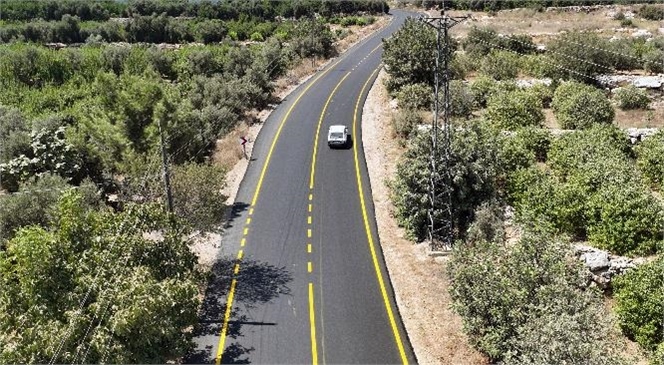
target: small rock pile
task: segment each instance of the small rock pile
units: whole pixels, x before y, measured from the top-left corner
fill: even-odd
[[[588,281],[589,285],[593,283],[603,290],[606,290],[610,288],[612,278],[638,266],[646,262],[645,258],[640,258],[632,259],[627,257],[612,255],[605,251],[585,245],[575,245],[575,250],[578,257],[585,265],[589,270]]]

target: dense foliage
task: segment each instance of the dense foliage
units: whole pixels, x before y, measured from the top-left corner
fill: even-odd
[[[615,97],[617,101],[619,108],[623,110],[638,109],[647,109],[650,103],[650,100],[646,92],[646,91],[637,88],[632,85],[627,86],[619,88],[615,93]]]
[[[595,246],[607,249],[618,254],[645,254],[654,252],[662,238],[661,225],[663,221],[664,206],[650,194],[638,174],[634,174],[634,168],[626,153],[628,149],[626,136],[612,127],[607,127],[566,134],[553,141],[547,155],[547,161],[551,171],[546,171],[536,168],[520,171],[513,175],[509,183],[509,195],[519,214],[527,219],[541,219],[550,223],[558,230],[581,239],[587,239]]]
[[[599,90],[591,86],[572,81],[561,84],[554,93],[551,105],[555,116],[561,128],[566,129],[583,129],[591,127],[598,124],[611,124],[614,118],[615,114],[613,107],[607,97]]]
[[[155,14],[165,14],[170,17],[193,17],[211,19],[233,20],[250,17],[260,20],[272,19],[277,16],[286,17],[300,17],[315,13],[327,16],[342,13],[350,14],[363,11],[376,13],[389,11],[389,7],[385,1],[363,0],[341,1],[308,0],[304,1],[241,1],[223,0],[219,1],[161,0],[131,0],[127,1],[105,0],[99,0],[92,2],[85,0],[49,0],[39,1],[3,0],[3,19],[20,20],[28,20],[40,18],[46,20],[59,20],[65,14],[77,15],[83,20],[105,20],[112,17],[147,16]]]
[[[654,135],[647,138],[639,145],[635,149],[637,156],[637,164],[644,177],[652,184],[656,186],[661,190],[664,186],[664,131],[661,130]]]
[[[162,209],[154,206],[130,206],[126,211],[117,213],[87,209],[76,191],[63,194],[53,213],[51,230],[32,225],[20,229],[0,253],[0,280],[3,290],[0,296],[0,362],[37,363],[111,362],[115,363],[162,362],[183,355],[191,346],[190,340],[184,331],[195,323],[198,306],[196,273],[194,269],[195,257],[181,238],[184,233]],[[145,232],[161,232],[160,237],[145,238]]]
[[[515,91],[500,92],[490,97],[487,102],[487,109],[486,118],[501,129],[510,130],[514,130],[520,127],[536,126],[541,126],[544,121],[544,115],[542,111],[541,102],[535,95],[527,90],[513,90]]]
[[[527,232],[518,242],[508,245],[503,242],[500,233],[494,241],[478,240],[459,244],[449,266],[452,285],[450,291],[455,309],[462,317],[465,330],[474,346],[487,355],[492,361],[510,364],[558,364],[562,363],[607,364],[622,363],[616,345],[611,339],[612,330],[610,322],[604,318],[603,308],[598,291],[580,287],[584,276],[581,265],[574,257],[570,246],[560,239],[540,230]]]
[[[637,342],[646,350],[653,351],[662,343],[662,323],[661,319],[664,314],[664,298],[662,272],[663,259],[660,255],[656,260],[638,267],[617,278],[613,283],[614,295],[616,302],[616,310],[622,329],[627,336]]]
[[[440,189],[450,188],[452,192],[453,218],[457,235],[463,238],[469,225],[473,220],[475,209],[483,203],[499,194],[499,189],[506,175],[517,169],[527,166],[534,162],[534,154],[521,145],[512,143],[511,137],[503,135],[491,127],[485,122],[474,120],[462,123],[463,127],[452,129],[451,158],[449,162],[451,179],[451,185],[443,180],[444,173],[442,159],[437,165],[440,169],[437,173],[441,178]],[[428,202],[427,191],[429,180],[429,152],[431,148],[429,136],[425,133],[419,133],[411,141],[407,150],[398,166],[395,179],[391,184],[392,196],[396,209],[396,216],[399,223],[413,239],[422,240],[426,235]]]

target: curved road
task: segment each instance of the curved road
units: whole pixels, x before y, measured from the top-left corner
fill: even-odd
[[[251,161],[238,193],[234,209],[204,302],[200,325],[195,334],[198,348],[187,361],[199,363],[322,363],[339,364],[362,363],[414,363],[415,359],[396,306],[376,232],[371,194],[362,146],[360,125],[362,106],[381,62],[381,41],[399,28],[409,13],[392,11],[393,19],[389,25],[351,49],[294,91],[269,117],[256,141]],[[346,124],[351,132],[353,147],[348,149],[330,150],[326,143],[327,130],[331,124]]]

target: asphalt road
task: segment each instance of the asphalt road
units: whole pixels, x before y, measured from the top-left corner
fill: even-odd
[[[391,24],[354,47],[293,92],[269,117],[256,141],[248,170],[240,187],[233,212],[205,299],[199,327],[195,331],[198,348],[187,361],[201,363],[328,363],[332,364],[371,363],[386,364],[416,362],[398,312],[376,232],[371,194],[362,146],[360,125],[363,102],[381,63],[381,40],[398,29],[408,14],[394,10]],[[346,124],[351,132],[353,144],[352,148],[332,150],[326,144],[327,129],[333,124]]]

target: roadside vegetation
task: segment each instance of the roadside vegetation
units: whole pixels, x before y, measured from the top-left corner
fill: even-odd
[[[226,209],[223,190],[226,171],[212,160],[217,141],[243,123],[253,123],[256,113],[275,101],[275,81],[311,58],[325,59],[337,54],[336,43],[350,32],[343,27],[369,25],[388,7],[381,1],[326,2],[322,1],[205,2],[132,0],[127,2],[62,0],[34,1],[6,0],[2,2],[2,24],[0,31],[0,255],[0,363],[164,363],[181,359],[192,348],[191,335],[200,305],[200,291],[208,278],[190,247],[193,235],[219,232]],[[162,176],[161,136],[169,166],[174,213],[167,212]]]
[[[637,343],[653,364],[662,363],[662,339],[661,268],[664,219],[664,204],[661,198],[662,180],[662,131],[634,140],[615,124],[616,113],[632,110],[648,110],[662,95],[625,84],[607,91],[598,77],[620,71],[655,72],[650,60],[664,53],[664,37],[609,39],[588,31],[570,31],[547,37],[543,48],[529,34],[500,34],[489,27],[474,27],[465,35],[453,40],[451,58],[451,140],[449,166],[452,196],[455,248],[447,268],[454,308],[461,316],[471,344],[495,363],[518,364],[578,363],[595,364],[633,363],[624,352],[625,337]],[[421,125],[431,123],[435,43],[434,29],[412,19],[385,44],[384,61],[389,77],[385,85],[400,106],[392,122],[394,135],[405,148],[391,185],[395,217],[412,241],[421,242],[427,240],[430,135]],[[651,262],[617,277],[610,290],[596,286],[574,247],[580,243],[603,249],[614,255],[645,257]],[[526,6],[518,2],[456,2],[451,6],[463,9],[492,9]],[[639,9],[638,15],[652,17],[650,6]],[[439,157],[437,174],[444,175],[445,162]],[[615,303],[612,312],[604,302],[608,299]],[[533,3],[544,7],[550,2]]]

